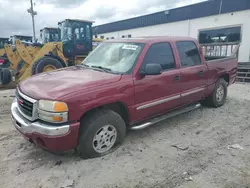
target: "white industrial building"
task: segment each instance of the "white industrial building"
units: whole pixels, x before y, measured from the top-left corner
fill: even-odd
[[[93,27],[93,35],[96,37],[100,37],[107,40],[121,38],[147,36],[188,36],[197,38],[204,48],[207,54],[226,56],[231,54],[232,49],[235,45],[240,44],[240,50],[238,56],[239,62],[245,63],[250,62],[250,0],[210,0],[204,2],[174,9],[163,11],[152,14],[114,22]]]

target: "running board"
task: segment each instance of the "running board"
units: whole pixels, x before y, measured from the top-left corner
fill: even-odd
[[[152,120],[147,121],[142,124],[138,124],[133,126],[128,129],[133,130],[140,130],[150,126],[159,122],[167,119],[171,117],[185,113],[199,108],[202,105],[198,103],[199,104],[195,103],[197,104],[190,105],[181,109],[175,110],[173,111],[158,117],[154,118],[150,119]]]

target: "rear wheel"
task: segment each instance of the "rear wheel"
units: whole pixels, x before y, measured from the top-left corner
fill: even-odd
[[[126,128],[125,123],[120,115],[110,110],[101,110],[83,119],[81,123],[81,127],[80,129],[77,150],[78,154],[83,158],[88,158],[99,157],[108,153],[114,150],[117,146],[123,142],[126,132]]]
[[[43,57],[41,58],[34,63],[32,67],[32,75],[38,74],[44,72],[48,72],[53,70],[58,69],[63,67],[62,63],[58,60],[52,57]]]
[[[213,91],[211,95],[203,101],[202,102],[203,105],[215,107],[219,107],[223,105],[224,105],[227,95],[227,82],[222,78],[220,78],[217,82]]]

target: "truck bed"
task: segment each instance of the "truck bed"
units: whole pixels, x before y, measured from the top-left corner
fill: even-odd
[[[230,56],[232,57],[227,57],[210,60],[206,61],[206,62],[208,69],[209,74],[208,83],[213,83],[217,81],[218,75],[222,75],[225,74],[230,75],[229,80],[230,84],[234,82],[236,78],[237,74],[237,70],[238,64],[237,58],[234,56]]]

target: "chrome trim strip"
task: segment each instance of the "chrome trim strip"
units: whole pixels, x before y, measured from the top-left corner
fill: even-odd
[[[35,103],[37,100],[34,99],[25,95],[26,94],[21,93],[19,89],[17,87],[17,91],[19,95],[28,101],[32,103]]]
[[[38,121],[34,122],[32,122],[21,117],[21,114],[19,114],[17,101],[15,98],[11,106],[12,119],[13,123],[17,130],[24,134],[40,133],[41,134],[51,136],[57,136],[64,135],[69,132],[70,126],[68,124],[60,126],[53,126],[48,123],[49,124],[45,124]]]
[[[206,88],[198,88],[200,89],[196,89],[186,92],[182,93],[181,96],[182,97],[190,95],[204,90]]]
[[[177,95],[173,96],[163,99],[150,103],[137,107],[136,109],[139,110],[145,109],[153,106],[168,102],[172,100],[174,100],[180,98],[181,95]]]

